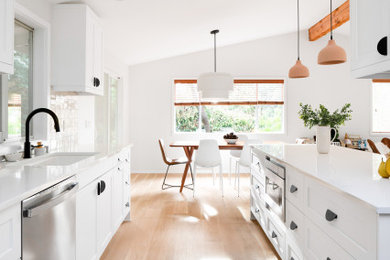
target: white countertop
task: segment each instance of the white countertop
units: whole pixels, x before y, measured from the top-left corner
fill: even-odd
[[[13,164],[11,163],[3,164],[4,168],[0,168],[0,211],[33,195],[59,182],[77,174],[81,171],[115,154],[126,147],[131,147],[131,145],[126,145],[122,147],[118,147],[117,151],[112,151],[105,153],[98,153],[85,160],[79,162],[68,166],[46,166],[32,165],[34,166],[21,165],[17,163]]]
[[[253,146],[253,149],[263,152],[273,158],[323,182],[339,190],[363,201],[375,208],[378,214],[390,214],[390,180],[381,178],[378,173],[378,168],[382,158],[381,155],[345,148],[332,146],[329,154],[318,154],[315,145],[301,145],[275,144],[273,145],[261,145]]]

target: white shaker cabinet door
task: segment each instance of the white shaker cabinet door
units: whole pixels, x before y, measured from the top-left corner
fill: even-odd
[[[2,73],[13,74],[13,69],[14,47],[14,0],[1,0],[0,3],[0,74]]]
[[[111,212],[112,194],[112,177],[113,173],[117,170],[115,169],[111,170],[98,179],[100,183],[100,191],[98,196],[97,205],[97,230],[98,252],[99,257],[103,252],[105,248],[108,244],[111,238],[112,232],[112,216]]]
[[[20,204],[16,204],[16,205],[6,209],[0,212],[0,260],[13,260],[20,259],[21,255],[21,208]]]
[[[98,181],[93,181],[92,183],[88,184],[85,188],[78,192],[76,201],[76,260],[94,260],[98,258],[97,255],[97,197],[98,199],[97,191]]]
[[[113,230],[117,229],[121,223],[123,219],[122,217],[123,193],[123,187],[124,189],[123,181],[123,177],[122,170],[123,166],[119,165],[117,170],[113,172],[112,179],[112,187],[113,185],[112,194],[112,222]]]
[[[366,67],[388,60],[389,60],[390,54],[386,55],[381,54],[378,50],[378,43],[383,39],[390,36],[390,18],[389,14],[390,8],[390,4],[388,0],[351,0],[350,3],[351,25],[351,43],[352,47],[351,58],[352,70],[360,69]],[[390,39],[387,39],[387,50],[389,45]],[[371,73],[374,74],[375,70]]]

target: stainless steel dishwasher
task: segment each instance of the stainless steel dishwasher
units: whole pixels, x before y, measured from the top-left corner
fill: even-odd
[[[34,195],[22,202],[22,260],[74,260],[75,256],[76,216],[76,193],[79,187],[74,176],[57,184]]]

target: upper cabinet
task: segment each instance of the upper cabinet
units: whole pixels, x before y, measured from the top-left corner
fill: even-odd
[[[390,54],[389,50],[390,38],[390,1],[386,0],[350,0],[351,34],[351,38],[352,50],[351,54],[352,72],[353,77],[358,78],[390,78]]]
[[[103,62],[103,30],[99,19],[87,5],[81,4],[62,4],[54,6],[52,18],[52,86],[55,91],[66,92],[79,92],[89,94],[104,95]]]
[[[13,74],[14,42],[14,0],[1,0],[0,3],[0,74],[2,73]]]

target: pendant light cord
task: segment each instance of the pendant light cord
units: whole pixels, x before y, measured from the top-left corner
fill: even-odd
[[[216,33],[214,33],[214,72],[216,72]]]
[[[330,39],[333,40],[333,11],[332,4],[332,0],[330,0]]]
[[[298,27],[297,34],[297,46],[298,60],[300,60],[300,11],[299,0],[297,0],[297,29]]]

